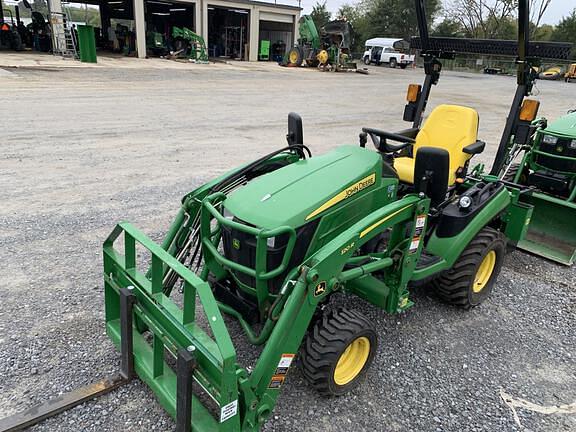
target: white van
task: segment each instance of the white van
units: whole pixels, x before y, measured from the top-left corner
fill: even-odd
[[[365,44],[365,51],[363,55],[363,60],[366,65],[373,63],[377,65],[384,63],[388,63],[389,67],[394,68],[398,66],[403,69],[404,69],[414,62],[415,56],[402,53],[409,48],[409,43],[402,39],[392,38],[374,38],[366,41]]]

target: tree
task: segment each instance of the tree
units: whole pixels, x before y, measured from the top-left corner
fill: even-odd
[[[554,30],[551,36],[551,40],[558,41],[566,42],[570,42],[576,45],[576,9],[574,9],[571,14],[561,20]],[[576,51],[573,47],[572,54],[573,59],[576,55]]]
[[[494,0],[490,1],[482,0],[453,0],[446,9],[446,16],[451,18],[460,24],[464,31],[466,37],[492,39],[503,38],[510,30],[510,23],[514,18],[517,5],[516,0]]]
[[[552,35],[554,31],[554,26],[548,24],[544,24],[536,28],[532,29],[533,34],[532,38],[533,40],[544,41],[549,41],[552,39]]]
[[[382,36],[408,38],[418,35],[418,29],[413,0],[368,0],[367,13],[370,31],[367,37]],[[428,22],[432,23],[434,18],[440,10],[440,0],[430,0],[426,2],[426,13],[428,18]]]
[[[352,51],[355,52],[363,51],[364,43],[368,36],[366,36],[369,32],[369,26],[364,2],[361,2],[355,5],[345,4],[340,7],[337,14],[339,19],[345,19],[352,25],[353,31],[353,36]]]
[[[561,20],[554,30],[552,35],[552,39],[556,41],[571,42],[576,42],[576,8],[571,13],[571,14]]]
[[[326,24],[330,21],[331,17],[331,13],[327,10],[326,5],[326,0],[323,4],[318,1],[313,7],[310,16],[314,22],[318,31]]]
[[[32,9],[32,11],[38,12],[42,14],[45,17],[49,16],[48,15],[48,6],[46,0],[35,0],[31,3]]]
[[[535,36],[537,31],[540,26],[541,21],[546,11],[552,0],[530,0],[529,4],[530,6],[530,20],[533,25],[531,28],[531,36]]]
[[[433,36],[446,37],[463,37],[464,32],[459,22],[455,20],[448,18],[444,18],[444,20],[434,27],[431,32]]]

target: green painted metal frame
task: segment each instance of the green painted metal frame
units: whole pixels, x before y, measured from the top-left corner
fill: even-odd
[[[572,186],[568,197],[564,199],[552,196],[542,192],[532,191],[523,195],[519,198],[525,205],[533,207],[524,236],[517,243],[518,248],[565,265],[572,265],[576,260],[576,229],[571,222],[576,214],[576,172],[554,171],[571,177]],[[522,184],[522,174],[527,169],[536,172],[550,169],[537,163],[535,155],[540,155],[555,159],[576,162],[576,158],[549,153],[539,150],[540,143],[544,135],[551,135],[560,138],[574,138],[570,136],[542,129],[537,132],[530,146],[526,147],[520,163],[520,167],[514,178],[515,183]]]
[[[271,414],[279,394],[279,388],[271,388],[270,384],[282,355],[294,355],[299,348],[318,304],[335,291],[342,289],[363,296],[377,304],[383,298],[388,299],[383,308],[391,312],[398,312],[410,306],[406,286],[411,277],[422,250],[422,241],[416,250],[409,250],[411,242],[406,240],[406,227],[411,226],[409,234],[414,235],[416,217],[428,213],[429,200],[411,195],[380,208],[362,219],[330,241],[308,258],[299,268],[289,273],[275,319],[265,323],[270,329],[263,338],[266,344],[251,374],[236,363],[236,354],[220,312],[235,312],[216,301],[208,284],[180,263],[170,254],[128,223],[119,224],[104,243],[104,268],[107,332],[117,346],[121,344],[119,317],[119,289],[130,288],[135,295],[134,315],[143,322],[153,337],[150,344],[134,325],[133,345],[136,372],[155,392],[160,402],[172,416],[176,417],[176,376],[164,357],[165,349],[174,355],[181,349],[193,346],[198,365],[193,377],[221,408],[236,400],[238,404],[238,413],[222,423],[218,422],[195,395],[192,402],[192,431],[257,431]],[[372,256],[370,262],[350,270],[344,270],[344,265],[360,258],[352,256],[361,246],[376,236],[391,229],[390,249],[377,256]],[[170,300],[162,290],[162,279],[166,267],[177,272],[184,282],[183,310]],[[151,267],[147,276],[137,268],[137,243],[151,253]],[[196,323],[196,296],[208,320],[214,338],[209,337]],[[385,271],[384,283],[378,282],[369,293],[359,291],[375,271]],[[199,210],[211,214],[217,210],[207,198]],[[114,244],[123,233],[124,256],[115,249]],[[275,229],[260,234],[259,240],[265,244],[268,235],[275,235]],[[319,295],[314,290],[319,282],[325,282],[327,289]],[[255,278],[268,277],[271,272],[254,271]],[[218,249],[207,247],[209,253],[218,254]],[[254,270],[235,266],[239,271]]]
[[[215,206],[222,203],[227,196],[222,193],[214,193],[205,198],[203,202],[203,210],[201,214],[201,235],[206,267],[218,275],[221,271],[222,267],[244,273],[255,278],[256,282],[254,293],[258,301],[259,309],[264,309],[269,296],[267,281],[279,275],[286,270],[296,242],[296,230],[289,226],[281,226],[270,230],[254,228],[225,218]],[[217,247],[220,240],[219,232],[222,225],[244,232],[255,237],[256,241],[256,260],[254,269],[249,268],[226,258],[218,252]],[[267,271],[267,240],[284,234],[288,234],[288,242],[280,265],[274,269]],[[211,224],[212,219],[216,219],[218,225],[216,229],[212,231]]]
[[[134,355],[136,372],[154,390],[162,404],[170,414],[175,415],[176,376],[165,360],[165,348],[175,357],[180,348],[189,349],[193,347],[198,366],[194,377],[218,403],[221,407],[237,400],[236,353],[217,304],[212,294],[210,286],[169,254],[128,223],[120,223],[104,243],[104,272],[107,332],[116,345],[120,346],[120,323],[119,288],[132,288],[138,302],[134,307],[134,314],[145,323],[153,338],[152,344],[148,343],[144,335],[134,331]],[[232,431],[239,429],[239,415],[233,416],[221,424],[217,423],[196,396],[193,400],[194,430],[203,431]],[[184,306],[182,310],[162,292],[163,265],[169,267],[184,280]],[[149,280],[136,266],[136,244],[140,244],[151,253],[151,276]],[[196,296],[200,301],[214,338],[210,338],[195,322]],[[124,234],[124,256],[113,247],[120,234]]]

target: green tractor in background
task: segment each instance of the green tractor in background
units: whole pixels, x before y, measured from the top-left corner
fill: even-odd
[[[170,53],[173,58],[185,58],[193,62],[206,64],[209,60],[205,42],[202,36],[198,35],[188,28],[182,27],[182,28],[174,26],[172,29],[172,35],[174,47],[175,50]]]
[[[317,67],[323,70],[332,70],[336,71],[349,70],[356,70],[356,64],[352,60],[351,52],[352,40],[352,27],[350,23],[344,20],[337,20],[327,23],[319,32],[314,22],[310,16],[305,15],[300,18],[299,25],[299,35],[298,44],[289,51],[282,65],[294,67],[298,67],[304,64],[310,67]]]
[[[534,188],[531,193],[523,195],[522,202],[535,206],[526,237],[520,242],[517,247],[566,265],[571,265],[574,261],[576,253],[576,226],[573,222],[576,211],[576,113],[573,112],[550,123],[541,118],[532,124],[535,132],[527,145],[514,147],[510,151],[507,164],[501,173],[504,180]],[[521,155],[520,162],[513,162]]]
[[[176,431],[257,431],[270,416],[290,369],[298,356],[304,377],[323,396],[341,395],[358,386],[375,356],[379,336],[370,321],[358,311],[341,306],[334,294],[359,297],[393,315],[414,306],[409,287],[418,284],[426,286],[448,303],[468,310],[486,300],[497,280],[507,249],[523,241],[533,208],[522,196],[532,189],[500,179],[499,175],[484,174],[481,167],[469,170],[472,157],[482,152],[486,144],[478,139],[479,116],[473,108],[455,105],[439,105],[422,121],[432,86],[438,83],[443,59],[455,58],[449,42],[429,37],[423,0],[415,0],[425,74],[424,85],[410,85],[403,119],[412,123],[411,128],[395,133],[363,127],[359,146],[342,146],[315,158],[304,144],[301,118],[292,112],[288,122],[288,146],[233,170],[183,196],[181,208],[160,246],[128,223],[119,223],[104,243],[104,278],[107,333],[121,351],[123,377],[138,376],[154,390],[161,403],[176,420]],[[500,174],[511,144],[523,144],[538,111],[525,98],[531,91],[528,55],[528,0],[519,1],[518,86],[493,168]],[[251,344],[263,346],[254,367],[238,365],[237,354],[222,314],[236,319]],[[564,48],[550,56],[567,56],[571,47]],[[377,150],[365,148],[370,138]],[[549,45],[540,43],[538,48],[545,51]]]
[[[149,52],[156,56],[165,56],[169,52],[167,42],[163,34],[156,31],[150,30],[146,32],[146,47]]]

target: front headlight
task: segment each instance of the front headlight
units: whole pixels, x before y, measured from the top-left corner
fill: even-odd
[[[462,196],[459,200],[459,206],[464,209],[465,209],[469,208],[472,203],[472,199],[468,196]]]
[[[558,139],[559,138],[551,135],[544,135],[542,139],[542,142],[545,144],[554,145],[557,143]]]

